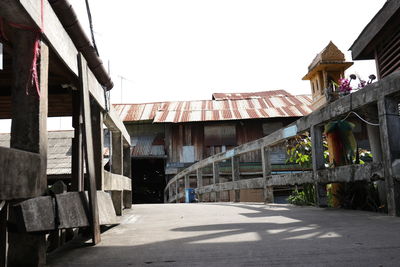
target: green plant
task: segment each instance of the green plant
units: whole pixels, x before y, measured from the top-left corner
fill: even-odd
[[[295,189],[292,193],[287,199],[290,204],[302,206],[309,205],[314,205],[315,203],[315,188],[312,184],[308,184],[303,186],[303,190],[299,191],[297,187]]]

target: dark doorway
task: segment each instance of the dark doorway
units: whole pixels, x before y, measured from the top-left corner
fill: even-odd
[[[164,203],[164,189],[166,185],[165,178],[164,159],[155,159],[132,159],[132,178],[133,200],[133,204],[154,203]]]

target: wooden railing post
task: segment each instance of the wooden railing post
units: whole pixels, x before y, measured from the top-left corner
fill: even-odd
[[[203,180],[202,169],[200,168],[199,167],[196,171],[197,184],[197,188],[200,189],[202,186],[203,188]],[[198,201],[201,202],[203,201],[203,197],[202,194],[198,193]]]
[[[104,179],[103,164],[103,152],[104,143],[103,145],[104,140],[103,127],[103,114],[100,107],[92,97],[90,103],[91,112],[92,130],[93,142],[94,162],[94,166],[97,190],[103,190]]]
[[[261,157],[262,163],[263,179],[265,184],[264,187],[264,202],[267,203],[273,203],[274,201],[273,188],[272,186],[267,186],[267,181],[271,176],[271,165],[270,158],[269,147],[266,147],[262,146],[261,149]]]
[[[179,185],[179,179],[177,179],[177,181],[175,183],[175,199],[176,197],[175,202],[178,203],[179,203],[178,195],[179,191],[178,187]]]
[[[121,132],[116,131],[112,131],[111,134],[112,141],[111,158],[111,172],[115,174],[119,174],[122,175],[123,173],[123,145],[122,136]]]
[[[311,128],[312,155],[312,163],[314,175],[314,179],[316,176],[317,171],[325,168],[324,152],[323,141],[322,130],[321,126],[313,125]],[[315,182],[316,205],[320,207],[327,207],[327,199],[326,184],[318,183],[320,182]]]
[[[124,143],[123,148],[123,176],[130,178],[131,178],[131,148],[129,144],[128,143]],[[124,208],[130,209],[132,206],[132,191],[127,190],[123,190],[123,200]]]
[[[232,182],[239,181],[240,179],[240,156],[237,155],[232,157],[231,156],[232,174]],[[240,202],[240,189],[234,189],[234,202]]]
[[[398,101],[388,97],[384,97],[378,100],[378,109],[380,129],[380,136],[383,155],[383,166],[386,186],[387,196],[388,214],[394,216],[400,216],[400,183],[395,178],[393,174],[392,164],[394,160],[400,158],[400,143],[398,139],[400,135],[400,122]]]
[[[220,169],[219,162],[213,162],[212,167],[213,165],[213,185],[215,189],[216,187],[216,185],[220,183]],[[214,201],[216,202],[220,201],[220,192],[218,191],[214,191],[215,193],[215,197]]]

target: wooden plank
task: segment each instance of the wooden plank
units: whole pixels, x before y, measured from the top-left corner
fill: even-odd
[[[0,164],[1,168],[0,173],[0,199],[4,200],[19,199],[34,197],[41,194],[41,185],[39,187],[41,159],[40,154],[23,151],[22,150],[0,147]]]
[[[104,123],[110,131],[117,131],[121,132],[124,139],[124,144],[128,145],[132,144],[130,142],[130,136],[127,131],[122,121],[116,112],[113,106],[110,106],[108,113],[104,115]]]
[[[132,186],[131,179],[127,177],[120,175],[114,174],[107,171],[104,171],[104,191],[121,190],[119,191],[126,190],[130,191],[132,190]]]
[[[91,117],[90,104],[90,99],[87,80],[86,63],[85,59],[79,53],[78,58],[81,96],[82,109],[83,117],[83,127],[85,152],[86,168],[88,179],[89,200],[90,220],[91,227],[92,233],[92,240],[94,244],[98,244],[101,241],[100,230],[98,208],[96,188],[96,184],[94,162],[93,142],[92,133]]]
[[[396,216],[400,216],[400,183],[394,177],[392,166],[393,161],[397,158],[399,158],[400,152],[400,144],[398,139],[400,135],[399,101],[386,97],[384,97],[378,100],[378,109],[380,129],[380,133],[381,145],[382,145],[384,173],[386,186],[388,211],[389,215]]]
[[[85,192],[67,192],[69,193],[57,194],[55,196],[57,206],[59,222],[57,228],[62,229],[75,228],[86,227],[90,225],[89,220],[88,201]]]

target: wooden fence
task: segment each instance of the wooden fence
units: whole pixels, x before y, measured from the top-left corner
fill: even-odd
[[[400,215],[400,188],[398,179],[400,175],[392,165],[400,156],[400,143],[397,139],[400,134],[399,103],[400,85],[400,72],[396,72],[382,80],[368,86],[349,95],[345,96],[298,120],[285,128],[279,130],[263,138],[244,144],[233,149],[210,157],[196,163],[182,171],[169,181],[164,192],[165,203],[178,202],[185,196],[185,189],[190,187],[190,177],[196,176],[195,191],[200,202],[204,194],[208,193],[212,194],[215,201],[219,201],[221,192],[231,190],[254,189],[263,189],[265,202],[273,202],[273,188],[277,186],[296,185],[311,183],[316,185],[316,192],[317,206],[327,206],[327,199],[325,187],[327,183],[384,180],[386,186],[388,211],[390,215]],[[373,163],[359,165],[355,164],[333,168],[325,168],[323,141],[323,125],[329,121],[342,119],[352,111],[359,113],[379,121],[378,139],[374,141],[380,143],[381,155],[375,154]],[[312,171],[290,173],[272,174],[269,153],[271,147],[306,131],[311,134],[312,148]],[[261,150],[262,160],[262,173],[256,178],[241,180],[239,156],[257,150]],[[232,169],[230,173],[231,177],[226,181],[221,181],[220,164],[225,161],[231,162]],[[203,169],[212,165],[212,179],[209,185],[203,185],[204,178]]]

